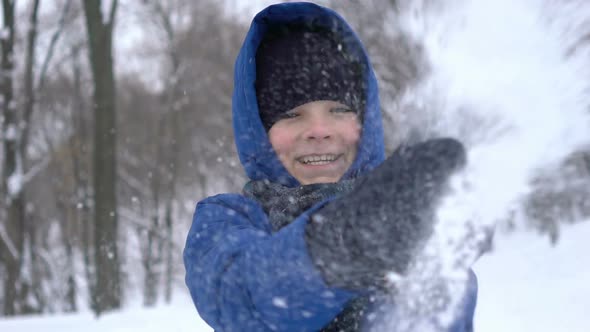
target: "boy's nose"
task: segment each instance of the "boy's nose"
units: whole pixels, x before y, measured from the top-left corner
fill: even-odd
[[[305,134],[305,138],[309,140],[313,140],[328,139],[332,137],[333,133],[332,126],[324,118],[320,117],[315,117],[314,119],[310,119]]]

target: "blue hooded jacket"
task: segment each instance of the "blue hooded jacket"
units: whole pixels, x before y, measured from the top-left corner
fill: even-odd
[[[200,316],[218,332],[241,331],[318,331],[336,317],[348,302],[358,295],[350,291],[328,286],[312,262],[304,239],[305,227],[311,214],[327,202],[320,202],[278,231],[273,232],[269,219],[258,202],[239,194],[221,194],[205,199],[198,203],[184,252],[187,285]],[[310,3],[284,3],[271,6],[260,12],[254,19],[235,63],[233,102],[233,122],[235,139],[241,162],[250,180],[266,180],[292,187],[299,185],[298,181],[283,167],[272,147],[259,115],[255,89],[256,69],[255,53],[269,25],[285,23],[312,23],[327,27],[339,33],[351,52],[357,52],[356,56],[366,63],[366,107],[363,114],[363,126],[356,159],[342,179],[356,177],[372,170],[384,160],[384,145],[377,82],[364,49],[357,36],[340,15],[329,9]],[[470,293],[464,314],[459,325],[464,326],[471,322],[475,305],[476,287]],[[455,328],[452,332],[467,331],[462,328]]]

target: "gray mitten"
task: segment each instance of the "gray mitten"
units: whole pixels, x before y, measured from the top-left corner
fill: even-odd
[[[417,251],[431,235],[437,205],[448,186],[449,177],[466,164],[466,153],[462,144],[454,139],[432,139],[409,147],[401,147],[377,168],[360,180],[350,193],[328,204],[314,214],[306,229],[306,240],[310,254],[314,262],[330,285],[354,289],[364,289],[381,286],[385,274],[390,271],[403,274]]]

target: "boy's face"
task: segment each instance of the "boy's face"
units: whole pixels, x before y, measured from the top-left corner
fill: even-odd
[[[269,139],[280,160],[289,173],[303,185],[315,183],[328,183],[337,182],[346,172],[354,160],[356,156],[361,127],[357,113],[341,103],[333,101],[314,101],[299,106],[285,113],[283,118],[276,122],[269,130]]]

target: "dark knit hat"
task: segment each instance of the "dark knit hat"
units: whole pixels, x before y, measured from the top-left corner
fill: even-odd
[[[361,62],[346,52],[345,46],[331,31],[319,30],[314,31],[291,27],[291,28],[267,33],[259,46],[256,56],[256,81],[255,86],[260,116],[267,131],[288,111],[298,106],[312,101],[325,100],[337,101],[350,107],[361,115],[364,107],[365,94],[363,72]]]

